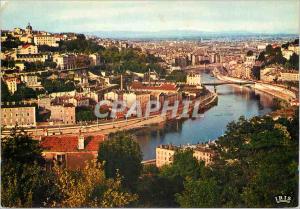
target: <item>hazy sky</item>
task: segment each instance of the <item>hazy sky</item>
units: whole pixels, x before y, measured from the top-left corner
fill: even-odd
[[[150,31],[173,30],[225,31],[279,32],[295,33],[299,31],[299,1],[295,0],[289,0],[281,1],[277,0],[255,1],[251,1],[247,0],[243,1],[229,1],[225,0],[221,1],[190,1],[186,2],[182,1],[135,1],[131,2],[101,1],[29,1],[8,1],[1,4],[1,28],[6,29],[11,29],[15,27],[25,27],[29,21],[34,29],[56,32],[65,32],[69,31],[80,32],[97,31],[101,30],[110,31]]]

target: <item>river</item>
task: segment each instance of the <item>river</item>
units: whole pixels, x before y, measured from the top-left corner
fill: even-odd
[[[249,119],[250,117],[264,115],[271,111],[273,97],[267,94],[253,90],[248,87],[242,87],[234,85],[222,85],[217,87],[218,99],[218,104],[212,107],[204,113],[204,117],[195,119],[188,119],[177,121],[169,121],[166,123],[136,130],[132,133],[135,135],[143,153],[143,160],[155,159],[155,148],[161,144],[173,144],[178,145],[187,143],[192,144],[204,142],[215,139],[224,134],[226,130],[226,126],[230,121],[237,120],[240,116],[244,116]],[[212,82],[217,80],[216,78],[212,77],[208,74],[202,73],[202,82]],[[213,91],[213,87],[207,87],[212,91]]]

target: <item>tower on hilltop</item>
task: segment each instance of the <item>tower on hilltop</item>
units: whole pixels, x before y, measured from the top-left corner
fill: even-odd
[[[29,22],[25,30],[27,34],[32,34],[32,27]]]

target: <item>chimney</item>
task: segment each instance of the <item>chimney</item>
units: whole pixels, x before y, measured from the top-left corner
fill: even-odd
[[[121,87],[121,91],[123,91],[123,77],[121,73],[121,79],[120,77],[121,81],[121,85],[120,83]]]
[[[151,82],[150,84],[151,81],[150,74],[150,67],[148,70],[148,80],[149,86],[151,86]]]
[[[84,137],[81,133],[78,138],[78,148],[79,150],[83,150],[84,148]]]

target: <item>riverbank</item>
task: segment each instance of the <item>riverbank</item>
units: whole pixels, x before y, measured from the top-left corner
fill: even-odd
[[[82,125],[78,124],[72,125],[48,126],[38,126],[34,128],[30,128],[24,129],[29,135],[36,139],[40,139],[44,136],[55,135],[72,135],[81,133],[90,135],[97,134],[101,134],[108,135],[108,134],[123,130],[129,130],[142,128],[146,126],[160,124],[168,121],[170,113],[166,115],[156,114],[157,115],[152,115],[148,117],[124,119],[106,122],[89,124]],[[217,94],[212,92],[201,100],[199,110],[203,111],[214,105],[217,100]],[[7,130],[2,130],[2,136],[6,136],[10,134],[10,130],[6,129]],[[180,119],[180,114],[178,111],[176,118]]]
[[[295,93],[285,88],[277,86],[264,83],[260,82],[255,82],[255,84],[253,85],[249,85],[249,87],[263,92],[271,95],[278,98],[288,102],[290,102],[295,99],[297,98]],[[215,74],[216,78],[223,81],[228,81],[241,82],[246,82],[247,80],[240,79],[222,75],[218,74]]]

